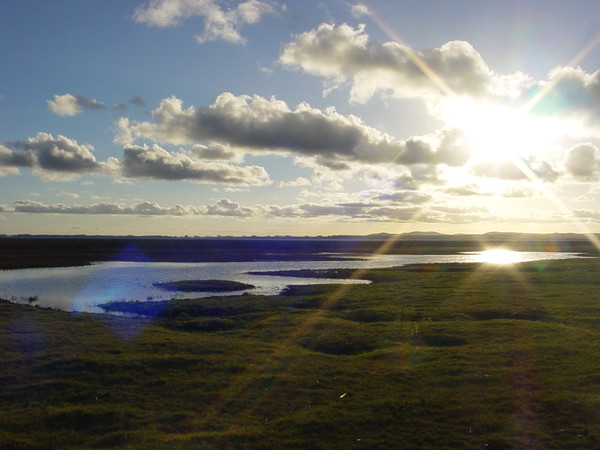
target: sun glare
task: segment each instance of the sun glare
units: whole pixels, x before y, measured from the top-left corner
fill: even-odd
[[[478,255],[477,262],[481,262],[489,264],[494,264],[501,265],[517,263],[522,261],[521,254],[520,252],[502,249],[491,249],[480,252]]]
[[[487,161],[509,161],[531,155],[543,153],[548,147],[552,140],[552,129],[545,119],[530,115],[523,109],[490,103],[481,103],[466,99],[453,99],[447,101],[442,108],[442,117],[448,125],[459,129],[463,132],[472,155],[472,160]]]

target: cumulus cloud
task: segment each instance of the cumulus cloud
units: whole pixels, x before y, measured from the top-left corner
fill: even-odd
[[[595,178],[600,168],[600,152],[597,146],[590,143],[585,143],[576,145],[568,150],[565,161],[565,167],[569,173],[575,177],[585,179],[590,179]]]
[[[416,98],[435,99],[450,93],[478,98],[502,95],[516,96],[526,86],[531,85],[531,80],[522,73],[500,76],[491,70],[480,55],[467,41],[451,41],[437,48],[418,52],[399,42],[384,42],[372,41],[362,25],[354,28],[346,24],[339,25],[321,24],[318,28],[298,35],[292,42],[283,47],[279,60],[285,67],[298,69],[313,75],[324,77],[330,82],[341,83],[348,80],[351,84],[350,96],[352,101],[364,102],[377,93],[387,94],[399,98]]]
[[[246,24],[255,24],[261,21],[262,17],[276,12],[276,8],[273,2],[260,0],[247,0],[243,2],[238,2],[236,6],[228,9],[223,9],[217,0],[153,0],[136,8],[132,18],[137,22],[159,27],[167,27],[176,25],[185,19],[196,16],[204,18],[204,29],[201,35],[195,37],[200,44],[209,41],[222,40],[236,44],[243,44],[247,41],[240,33],[240,28]]]
[[[75,96],[71,94],[66,94],[62,95],[55,95],[53,100],[47,100],[48,107],[55,114],[63,116],[73,116],[87,110],[99,110],[105,108],[104,104],[95,99],[81,95]]]
[[[24,141],[5,143],[14,149],[12,150],[0,145],[0,167],[25,167],[30,168],[38,175],[45,179],[67,179],[94,172],[100,169],[102,165],[94,158],[92,145],[80,144],[76,141],[61,135],[55,137],[51,134],[40,132],[35,137],[31,137]]]
[[[18,168],[29,168],[37,175],[46,180],[69,180],[85,174],[99,173],[118,178],[140,178],[156,180],[189,180],[200,183],[213,183],[246,186],[260,186],[270,184],[269,175],[262,166],[241,166],[224,162],[241,161],[240,154],[228,150],[228,147],[218,144],[211,146],[196,145],[189,151],[170,152],[157,145],[147,146],[126,145],[121,158],[110,158],[105,162],[98,162],[93,154],[93,146],[80,143],[61,135],[55,136],[41,132],[35,136],[23,141],[10,142],[0,146],[0,176],[18,173]]]
[[[192,153],[171,153],[155,144],[151,146],[128,146],[124,148],[122,159],[117,161],[113,159],[111,163],[119,165],[122,176],[133,178],[142,178],[158,180],[190,180],[201,183],[214,183],[248,185],[264,185],[270,182],[269,177],[264,168],[257,166],[235,166],[223,163],[209,163],[194,158]]]
[[[443,163],[451,165],[464,163],[465,155],[460,148],[461,134],[447,129],[428,136],[410,138],[402,141],[366,125],[356,116],[339,114],[333,107],[323,111],[302,103],[292,110],[285,102],[273,98],[269,99],[258,96],[235,96],[228,92],[220,94],[212,106],[197,108],[191,106],[184,109],[181,100],[175,97],[163,99],[158,108],[153,111],[154,122],[131,122],[126,118],[121,118],[117,123],[118,135],[114,141],[122,143],[132,143],[137,137],[175,145],[208,142],[231,146],[244,151],[271,153],[285,153],[315,158],[321,164],[335,170],[347,169],[352,162],[367,164],[391,163],[404,164],[434,164]]]

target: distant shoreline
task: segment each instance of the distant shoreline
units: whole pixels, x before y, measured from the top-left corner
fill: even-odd
[[[409,233],[405,235],[389,235],[306,237],[179,238],[159,237],[90,237],[34,236],[0,237],[0,270],[32,268],[81,266],[103,261],[146,262],[236,262],[259,261],[316,261],[339,260],[341,254],[345,258],[359,258],[371,254],[455,254],[463,252],[480,251],[492,247],[502,247],[520,251],[551,251],[598,255],[599,251],[585,236],[568,234],[538,235],[526,235],[514,233],[490,233],[483,235],[438,235]]]

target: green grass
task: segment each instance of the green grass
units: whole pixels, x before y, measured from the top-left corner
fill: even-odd
[[[0,302],[0,448],[558,448],[596,448],[600,447],[600,261],[588,259],[523,264],[512,267],[473,265],[418,266],[370,271],[365,276],[374,281],[371,285],[300,286],[279,297],[245,296],[175,301],[154,309],[152,319],[65,313]]]

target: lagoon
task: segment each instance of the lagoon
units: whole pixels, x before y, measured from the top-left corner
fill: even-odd
[[[576,253],[556,252],[503,252],[498,260],[495,252],[467,252],[453,255],[376,255],[336,254],[338,260],[316,261],[275,261],[178,263],[168,262],[127,262],[121,261],[101,262],[86,266],[14,270],[0,271],[0,297],[14,302],[67,311],[101,313],[105,312],[97,305],[111,301],[157,301],[178,298],[196,298],[220,295],[240,294],[244,292],[260,295],[276,295],[288,285],[370,283],[366,280],[354,279],[338,279],[259,275],[254,275],[247,273],[269,271],[380,268],[395,267],[414,264],[467,263],[511,263],[542,260],[553,260],[579,257]],[[237,281],[254,285],[254,289],[231,293],[195,292],[170,292],[158,288],[153,284],[185,280],[209,280],[213,279]]]

